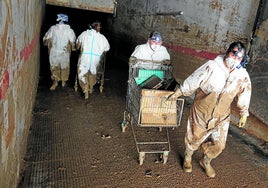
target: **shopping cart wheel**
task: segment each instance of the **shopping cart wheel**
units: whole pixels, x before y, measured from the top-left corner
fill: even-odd
[[[164,151],[163,154],[163,164],[166,164],[167,162],[169,151]]]
[[[145,152],[139,152],[139,164],[142,165],[145,158]]]

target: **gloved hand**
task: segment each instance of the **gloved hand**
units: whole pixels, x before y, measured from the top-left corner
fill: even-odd
[[[247,116],[246,115],[242,115],[240,118],[239,122],[238,122],[237,126],[240,128],[244,127],[247,119]]]
[[[178,97],[182,96],[182,93],[180,89],[178,88],[174,93],[168,96],[166,100],[177,100]]]
[[[170,65],[171,63],[171,61],[169,60],[165,60],[161,61],[161,64],[166,65]]]
[[[137,60],[137,58],[133,56],[132,55],[129,59],[129,64],[135,64]]]

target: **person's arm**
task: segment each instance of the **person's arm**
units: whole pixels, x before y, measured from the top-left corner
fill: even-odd
[[[211,71],[213,71],[211,67],[209,66],[209,62],[206,63],[193,72],[183,83],[174,93],[169,96],[168,95],[168,99],[172,100],[176,99],[181,96],[189,96],[193,94],[201,85],[205,80],[209,79],[209,74],[210,76]]]
[[[249,115],[249,110],[248,112],[250,102],[251,94],[251,90],[252,90],[251,86],[251,82],[249,78],[250,77],[246,77],[243,84],[242,85],[240,91],[238,95],[237,106],[240,110],[240,118],[239,122],[237,126],[240,127],[240,128],[245,126],[247,118]]]
[[[49,29],[45,34],[43,38],[43,42],[44,46],[49,46],[47,47],[51,46],[50,43],[51,43],[52,33],[52,28],[54,27],[50,27]]]
[[[81,35],[79,36],[78,37],[76,41],[76,48],[78,51],[81,47],[82,42],[81,41]]]
[[[161,63],[161,64],[166,65],[170,65],[171,63],[172,62],[168,59],[164,59],[166,60],[162,60]]]
[[[137,62],[137,58],[133,56],[130,56],[129,60],[129,64],[133,64],[133,65]]]
[[[108,41],[104,36],[105,40],[104,39],[105,43],[105,46],[104,51],[106,52],[110,50],[110,46]]]
[[[74,51],[76,50],[75,41],[76,43],[76,36],[73,30],[71,28],[70,33],[70,40],[71,50]]]

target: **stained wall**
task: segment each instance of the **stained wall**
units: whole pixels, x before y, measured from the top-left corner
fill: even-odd
[[[267,6],[267,0],[250,0],[246,1],[242,0],[205,0],[199,1],[177,0],[162,1],[160,0],[118,0],[118,5],[115,19],[111,19],[111,26],[113,34],[114,52],[115,55],[127,62],[129,57],[137,44],[146,43],[150,32],[156,30],[160,32],[164,41],[164,45],[168,48],[174,68],[174,75],[180,83],[197,68],[208,60],[213,59],[220,54],[224,54],[229,45],[235,41],[241,41],[247,46],[248,52],[251,58],[248,68],[252,81],[254,91],[251,99],[250,118],[245,129],[251,134],[268,142],[268,123],[265,97],[268,93],[267,76],[267,17],[268,11]],[[234,109],[235,123],[239,117]],[[261,90],[257,89],[258,85],[265,85]],[[266,73],[265,80],[259,77]],[[259,119],[256,122],[254,118]]]
[[[45,5],[45,1],[41,0],[1,0],[0,3],[0,86],[0,171],[0,187],[16,187],[19,177],[20,168],[23,163],[24,152],[28,134],[31,123],[31,117],[33,105],[35,101],[39,71],[39,64],[40,32]]]

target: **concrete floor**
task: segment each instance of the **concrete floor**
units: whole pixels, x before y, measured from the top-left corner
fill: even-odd
[[[189,174],[183,172],[182,166],[184,147],[184,137],[187,114],[189,109],[187,103],[185,106],[181,126],[169,131],[171,149],[168,156],[167,164],[162,164],[158,154],[146,154],[143,165],[138,164],[138,154],[132,132],[129,126],[123,134],[120,126],[123,120],[123,113],[125,109],[125,98],[126,94],[128,70],[125,66],[110,68],[105,74],[105,80],[104,91],[101,95],[96,87],[93,94],[86,101],[82,96],[81,91],[75,92],[71,82],[64,88],[59,87],[53,92],[49,91],[49,84],[40,80],[33,116],[33,121],[28,140],[27,153],[25,157],[25,171],[21,174],[22,180],[19,187],[51,187],[55,188],[97,187],[218,187],[255,187],[268,187],[268,155],[257,147],[260,143],[237,128],[231,125],[226,148],[220,156],[211,162],[217,175],[214,179],[209,179],[199,165],[198,161],[201,157],[201,152],[197,151],[193,157],[193,172]],[[163,134],[155,132],[155,128],[145,128],[135,127],[135,130],[139,131],[138,135],[142,138],[160,138]]]

